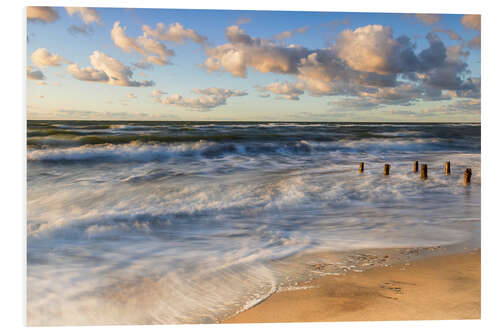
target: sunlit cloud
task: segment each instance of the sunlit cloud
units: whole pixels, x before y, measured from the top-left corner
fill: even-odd
[[[32,6],[28,6],[27,9],[27,20],[31,22],[51,23],[52,22],[56,21],[59,17],[58,13],[57,13],[56,9],[55,9],[51,7]]]
[[[468,42],[468,46],[471,48],[480,48],[481,46],[481,16],[479,15],[464,15],[461,20],[461,24],[468,29],[471,29],[476,31],[480,33],[479,34]]]
[[[50,53],[46,48],[40,48],[33,52],[31,56],[31,60],[32,64],[42,69],[51,66],[60,66],[64,63],[69,62],[61,56],[57,54]]]
[[[204,43],[207,39],[206,37],[199,34],[192,29],[185,29],[180,23],[176,22],[171,24],[167,27],[164,23],[157,23],[156,28],[154,29],[147,25],[143,25],[142,29],[144,32],[144,36],[150,36],[156,39],[168,42],[174,42],[182,44],[187,40],[190,40],[196,43]]]
[[[160,98],[163,93],[157,90],[153,91],[153,96],[155,100],[163,104],[172,105],[203,111],[207,111],[221,105],[225,105],[227,100],[232,97],[246,96],[247,93],[235,90],[215,88],[208,88],[204,89],[194,89],[194,92],[200,96],[192,97],[184,97],[179,94],[174,94]]]
[[[65,7],[67,13],[71,16],[77,15],[78,16],[82,19],[84,23],[88,25],[92,23],[101,24],[99,25],[103,24],[100,16],[96,9],[92,8],[82,7]]]
[[[288,82],[275,82],[271,84],[266,86],[256,86],[257,90],[262,93],[260,97],[269,97],[269,94],[266,95],[266,92],[271,92],[278,96],[282,97],[288,100],[294,100],[298,101],[300,95],[304,94],[305,84],[301,82],[296,82],[292,83]]]
[[[71,64],[67,67],[67,71],[75,78],[79,80],[85,81],[105,83],[112,85],[134,87],[146,87],[154,85],[154,81],[137,81],[132,79],[133,73],[130,68],[124,65],[118,60],[107,55],[99,51],[94,51],[90,57],[91,67],[80,68],[76,63]]]
[[[226,27],[226,37],[229,43],[205,49],[208,56],[203,66],[209,71],[226,71],[236,77],[245,78],[250,67],[261,73],[273,73],[294,76],[299,80],[295,83],[275,83],[271,85],[257,88],[263,94],[270,92],[285,99],[296,100],[307,90],[311,96],[349,96],[353,98],[363,98],[365,105],[394,104],[406,105],[421,100],[445,100],[451,97],[442,90],[452,90],[463,95],[466,91],[477,90],[462,77],[467,73],[467,65],[463,60],[469,55],[458,46],[447,48],[436,33],[429,33],[426,37],[429,46],[417,53],[414,45],[407,36],[394,37],[392,28],[379,25],[368,25],[354,30],[346,29],[338,34],[335,44],[327,48],[313,50],[297,45],[281,45],[268,40],[252,37],[238,26]],[[406,79],[405,83],[399,80],[402,76]]]
[[[307,26],[303,26],[305,27],[301,27],[294,30],[288,30],[284,31],[279,34],[276,35],[272,38],[282,42],[287,39],[289,39],[298,34],[307,32],[311,29]]]
[[[439,22],[441,17],[440,16],[439,14],[414,14],[415,18],[417,19],[426,25],[431,25]]]
[[[168,57],[175,54],[173,50],[169,49],[163,44],[154,39],[149,38],[145,34],[137,38],[133,38],[126,35],[126,28],[121,26],[119,21],[115,22],[111,31],[111,37],[115,45],[123,51],[129,53],[134,52],[141,54],[144,58],[139,63],[137,67],[141,67],[140,64],[145,62],[151,64],[164,65],[169,64]]]

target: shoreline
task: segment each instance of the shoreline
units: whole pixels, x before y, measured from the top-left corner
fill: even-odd
[[[354,270],[348,271],[344,274],[332,273],[323,274],[313,279],[277,291],[256,305],[222,321],[219,323],[259,323],[365,321],[416,320],[444,320],[481,319],[481,250],[464,248],[464,251],[439,251],[407,260],[398,260],[392,264],[375,266],[364,271]],[[416,249],[403,249],[399,253],[410,253]],[[325,268],[320,263],[318,269]]]

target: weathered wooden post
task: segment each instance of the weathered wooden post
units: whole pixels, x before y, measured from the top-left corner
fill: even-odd
[[[451,168],[450,161],[446,161],[445,164],[445,175],[449,175],[451,172]]]
[[[470,185],[471,180],[472,172],[470,168],[467,168],[464,173],[464,185]]]
[[[427,164],[422,164],[421,167],[421,179],[427,179]]]
[[[419,168],[419,164],[417,160],[415,161],[414,162],[414,167],[413,169],[414,173],[417,173]]]
[[[364,171],[364,162],[360,162],[359,167],[359,173],[363,173]]]
[[[384,167],[384,175],[389,175],[390,171],[390,166],[389,164],[385,164]]]

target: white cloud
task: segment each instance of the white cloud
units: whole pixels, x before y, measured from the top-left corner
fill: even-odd
[[[237,77],[246,77],[249,67],[263,73],[271,72],[295,77],[299,81],[292,86],[288,83],[277,83],[267,87],[258,87],[259,91],[265,95],[269,91],[288,99],[297,100],[306,90],[313,96],[347,96],[361,99],[360,103],[370,107],[375,104],[408,105],[418,100],[442,100],[451,98],[442,91],[454,91],[462,95],[477,95],[477,85],[467,83],[467,64],[461,59],[466,57],[467,53],[460,49],[447,49],[436,33],[429,33],[426,37],[429,46],[416,53],[416,47],[407,36],[393,37],[392,28],[376,25],[369,25],[353,30],[346,29],[339,34],[334,45],[321,49],[309,49],[296,45],[277,44],[271,41],[250,36],[237,25],[226,28],[226,36],[228,43],[205,49],[207,56],[203,66],[209,71],[226,71]]]
[[[85,24],[89,25],[90,23],[102,24],[102,22],[101,18],[99,14],[94,8],[80,7],[66,7],[65,9],[70,16],[77,15],[79,15]]]
[[[135,93],[129,92],[126,94],[127,98],[132,99],[137,99],[137,95],[133,94]]]
[[[293,83],[285,82],[275,82],[271,84],[263,87],[258,85],[257,88],[261,93],[271,92],[275,94],[283,97],[288,100],[299,100],[300,95],[304,94],[305,84],[302,82],[291,82]],[[260,97],[267,97],[270,95],[264,96],[266,95]]]
[[[28,21],[36,22],[49,23],[53,22],[59,18],[59,16],[55,8],[49,7],[40,7],[28,6],[27,9],[27,17]]]
[[[67,71],[79,80],[106,83],[111,85],[135,87],[145,87],[154,85],[154,81],[136,81],[132,79],[133,74],[129,67],[123,65],[120,61],[109,56],[99,51],[94,51],[90,58],[90,60],[92,67],[81,68],[75,63],[68,66]]]
[[[160,96],[166,93],[156,90],[154,90],[152,94],[156,101],[161,103],[194,109],[207,111],[218,106],[226,104],[227,99],[231,97],[245,96],[247,93],[235,90],[216,88],[208,88],[204,89],[194,89],[194,92],[200,96],[186,98],[178,94],[167,96],[161,99]]]
[[[354,30],[345,30],[340,33],[337,39],[335,47],[338,53],[339,58],[345,61],[352,69],[360,71],[369,72],[385,75],[397,72],[398,68],[399,60],[398,56],[402,48],[399,42],[393,38],[392,28],[379,25],[368,25]]]
[[[53,54],[48,51],[44,48],[40,48],[38,49],[32,53],[31,58],[32,63],[38,67],[42,69],[51,66],[61,66],[62,63],[66,63],[67,61],[62,56],[55,54]]]
[[[96,69],[92,67],[81,68],[75,63],[68,65],[67,70],[73,77],[79,80],[85,81],[102,82],[108,82],[109,78],[105,72]]]
[[[209,71],[226,71],[237,77],[246,77],[248,67],[251,67],[260,72],[265,73],[272,72],[276,73],[289,74],[297,73],[297,66],[301,58],[307,54],[307,50],[303,47],[291,45],[289,46],[283,46],[258,38],[252,38],[237,26],[231,26],[226,29],[226,37],[230,43],[206,49],[208,57],[203,66]]]
[[[111,31],[111,37],[116,46],[118,46],[123,51],[128,53],[133,51],[139,53],[144,57],[140,63],[145,62],[158,65],[165,65],[169,63],[167,57],[174,55],[174,51],[169,49],[163,44],[146,36],[146,34],[135,39],[126,35],[126,28],[120,26],[120,22],[116,20]]]
[[[168,28],[162,23],[157,23],[156,28],[154,29],[147,25],[143,25],[142,29],[144,32],[144,36],[150,36],[156,39],[169,42],[174,42],[182,44],[188,39],[194,41],[192,42],[203,44],[207,39],[206,37],[199,34],[192,29],[186,29],[179,23],[178,22],[170,24]]]
[[[122,28],[119,21],[116,21],[114,24],[112,29],[110,33],[114,44],[124,51],[128,53],[134,51],[139,53],[146,56],[146,52],[140,47],[135,39],[130,37],[126,36],[126,27]]]

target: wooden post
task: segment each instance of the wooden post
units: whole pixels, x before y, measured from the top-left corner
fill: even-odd
[[[360,162],[359,167],[359,173],[363,173],[364,171],[364,162]]]
[[[445,175],[449,175],[451,172],[451,168],[450,161],[446,161],[445,164]]]
[[[414,173],[417,173],[419,168],[419,164],[418,161],[415,161],[414,163],[414,167],[413,169]]]
[[[427,164],[422,164],[421,167],[421,179],[427,179]]]
[[[464,173],[464,185],[470,185],[471,180],[472,172],[470,168],[467,168]]]
[[[389,164],[385,164],[384,167],[384,175],[389,175],[390,171],[390,166]]]

